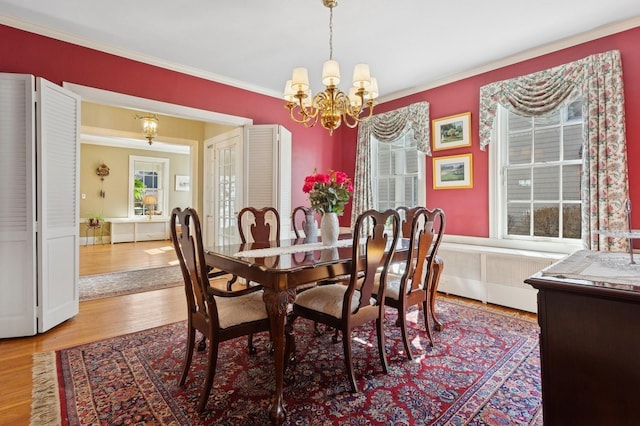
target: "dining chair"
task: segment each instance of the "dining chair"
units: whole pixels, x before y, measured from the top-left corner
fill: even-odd
[[[251,207],[245,207],[238,213],[238,227],[242,243],[252,242],[265,243],[271,241],[280,241],[280,216],[276,208],[272,207],[257,208]]]
[[[197,408],[197,412],[203,412],[210,394],[215,373],[220,342],[248,335],[248,353],[253,354],[257,351],[253,345],[253,333],[269,331],[270,324],[263,299],[263,290],[259,287],[249,287],[231,292],[217,289],[211,286],[207,274],[207,268],[204,256],[201,227],[197,212],[191,208],[174,208],[171,217],[171,234],[174,247],[181,269],[185,285],[188,313],[187,345],[182,375],[178,386],[184,386],[191,364],[197,330],[209,341],[205,384]]]
[[[409,360],[413,358],[407,334],[406,318],[409,308],[415,305],[423,310],[426,332],[431,346],[433,346],[433,339],[429,323],[431,285],[433,285],[435,271],[436,254],[444,232],[445,218],[444,211],[438,208],[431,210],[421,207],[405,209],[405,219],[402,224],[403,236],[409,238],[409,255],[402,268],[402,274],[387,274],[385,298],[385,304],[396,309],[398,313],[397,325],[401,328],[401,334],[406,354]],[[374,287],[375,289],[379,284],[379,280]]]
[[[240,238],[242,243],[254,243],[254,248],[268,248],[270,241],[280,241],[280,217],[279,213],[275,207],[253,208],[255,207],[245,207],[238,213],[237,221]],[[251,282],[247,281],[246,285],[250,286]]]
[[[383,326],[384,322],[384,296],[386,271],[394,254],[399,234],[399,214],[394,210],[381,211],[369,210],[358,216],[354,229],[350,280],[347,285],[337,283],[314,287],[299,294],[293,305],[289,319],[292,328],[296,317],[303,317],[336,329],[342,332],[343,347],[346,367],[350,381],[352,393],[359,392],[353,370],[351,336],[354,329],[375,320],[377,335],[379,356],[384,372],[388,371],[386,358]],[[383,271],[377,293],[374,298],[372,293],[375,282],[376,271],[381,267]],[[295,346],[295,342],[290,338],[287,345]],[[295,347],[289,351],[295,353]],[[389,222],[392,227],[385,227]]]

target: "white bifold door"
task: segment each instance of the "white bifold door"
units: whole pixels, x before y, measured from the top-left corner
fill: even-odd
[[[0,73],[0,338],[34,335],[46,331],[77,314],[79,307],[78,277],[79,245],[79,208],[78,203],[80,98],[75,94],[43,79],[29,75]]]

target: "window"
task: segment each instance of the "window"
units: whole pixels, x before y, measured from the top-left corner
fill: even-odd
[[[129,200],[129,217],[135,217],[150,215],[148,214],[167,216],[168,202],[169,174],[169,159],[165,158],[134,156],[129,156],[129,174],[130,188],[132,188],[131,196]],[[156,204],[150,205],[144,203],[146,195],[154,195]]]
[[[425,161],[424,154],[418,152],[412,131],[408,131],[401,137],[390,143],[378,141],[375,136],[371,136],[372,174],[372,187],[374,208],[379,210],[394,209],[400,206],[409,206],[426,205]]]
[[[495,199],[493,216],[497,218],[492,232],[497,238],[571,243],[579,242],[581,237],[581,184],[583,137],[582,128],[582,99],[578,98],[561,110],[543,117],[522,117],[501,107],[498,116],[500,130],[496,152],[495,166],[490,168],[500,173],[495,177],[498,189]]]

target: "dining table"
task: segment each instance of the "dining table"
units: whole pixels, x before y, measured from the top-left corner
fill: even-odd
[[[311,283],[330,280],[350,273],[352,266],[352,249],[353,239],[350,234],[342,234],[334,245],[326,246],[320,241],[312,241],[302,238],[265,242],[229,243],[205,248],[205,260],[208,266],[226,271],[249,282],[254,282],[263,286],[264,290],[263,298],[271,325],[271,335],[275,375],[275,388],[269,413],[272,424],[282,424],[287,417],[283,399],[283,388],[285,368],[286,337],[285,333],[286,317],[289,305],[294,302],[298,288]],[[394,261],[406,260],[409,249],[409,239],[399,239],[395,252]]]

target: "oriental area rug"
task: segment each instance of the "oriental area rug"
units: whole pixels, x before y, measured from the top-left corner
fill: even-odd
[[[170,266],[114,273],[84,276],[79,277],[79,285],[80,301],[109,297],[155,290],[171,287],[184,285],[184,283],[180,267],[176,266]]]
[[[331,343],[332,333],[314,336],[312,323],[302,319],[296,320],[297,362],[287,370],[284,393],[289,425],[542,425],[538,325],[530,319],[502,313],[489,307],[439,299],[437,306],[438,316],[446,324],[443,332],[434,332],[435,345],[431,348],[418,326],[423,320],[422,314],[415,310],[408,314],[415,359],[409,362],[405,357],[394,310],[387,309],[386,332],[389,373],[385,375],[381,369],[373,325],[354,332],[353,349],[354,368],[360,392],[352,395],[345,370],[342,344]],[[259,349],[253,357],[247,354],[245,337],[222,343],[212,391],[204,413],[197,414],[196,406],[204,381],[206,352],[196,352],[188,379],[183,388],[178,387],[186,343],[186,321],[149,330],[57,351],[34,353],[32,425],[53,424],[83,425],[87,424],[236,425],[267,425],[270,396],[274,390],[273,360],[267,349],[268,332],[253,337]]]

